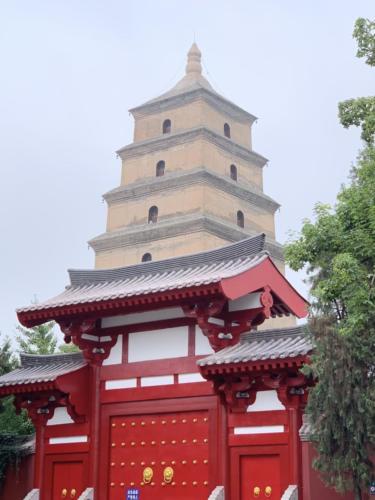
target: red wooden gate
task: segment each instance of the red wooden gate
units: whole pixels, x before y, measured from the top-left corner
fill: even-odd
[[[124,500],[128,489],[139,489],[141,500],[193,500],[206,500],[209,492],[208,482],[209,478],[208,467],[209,445],[208,440],[209,432],[207,411],[181,412],[128,416],[115,416],[110,419],[110,473],[109,500]]]

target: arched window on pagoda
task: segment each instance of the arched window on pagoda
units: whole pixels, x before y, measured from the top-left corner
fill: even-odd
[[[148,215],[148,224],[157,223],[158,213],[158,208],[157,206],[154,206],[150,207]]]
[[[165,119],[163,123],[163,129],[162,127],[163,133],[164,134],[169,134],[171,131],[171,120],[169,119]]]
[[[142,262],[147,262],[152,261],[152,257],[151,253],[146,252],[148,253],[143,254],[142,258]]]
[[[237,181],[237,168],[233,163],[230,167],[230,176],[232,180]]]
[[[162,160],[158,162],[156,166],[156,177],[159,177],[164,175],[165,171],[165,162]]]
[[[237,225],[242,228],[244,228],[244,216],[243,212],[239,210],[238,212],[237,210]]]
[[[231,137],[231,133],[229,124],[227,123],[225,123],[224,126],[224,133],[225,137],[229,138]]]

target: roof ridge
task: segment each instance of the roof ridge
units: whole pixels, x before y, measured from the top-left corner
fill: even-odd
[[[41,364],[45,365],[54,364],[57,362],[75,362],[79,360],[84,360],[83,355],[81,351],[77,352],[67,353],[39,354],[21,353],[20,352],[21,366],[22,367],[39,365]]]
[[[241,343],[245,343],[250,342],[257,340],[261,340],[266,341],[274,340],[278,338],[286,338],[286,336],[293,336],[308,335],[310,332],[307,323],[306,324],[287,327],[281,328],[276,328],[264,330],[254,330],[245,333],[241,335]]]

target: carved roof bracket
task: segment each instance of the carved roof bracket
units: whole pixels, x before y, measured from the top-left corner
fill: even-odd
[[[212,348],[216,352],[226,347],[234,345],[238,343],[242,333],[249,331],[255,326],[261,323],[267,318],[271,317],[271,308],[273,304],[273,300],[271,292],[268,286],[263,289],[260,295],[260,307],[244,310],[229,312],[227,306],[228,302],[226,298],[218,298],[214,300],[208,300],[195,303],[183,304],[182,309],[187,317],[195,318],[199,327],[208,339]]]
[[[89,319],[80,319],[72,321],[60,321],[59,324],[61,329],[64,334],[64,341],[67,343],[73,342],[82,352],[89,364],[100,366],[105,359],[109,356],[111,349],[117,341],[117,334],[110,331],[103,331],[100,327],[100,319]]]
[[[19,394],[15,396],[14,403],[18,414],[22,409],[26,410],[35,427],[46,425],[48,420],[52,418],[57,407],[66,407],[69,415],[76,423],[82,423],[86,421],[86,417],[77,413],[69,398],[69,396],[56,390],[54,391],[49,391],[33,393]]]
[[[215,391],[220,394],[224,402],[230,409],[233,413],[246,412],[247,407],[255,402],[257,389],[256,388],[256,380],[249,377],[245,377],[235,380],[219,381],[215,381],[214,386]]]

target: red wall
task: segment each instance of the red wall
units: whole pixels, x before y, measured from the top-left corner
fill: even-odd
[[[350,493],[343,495],[336,492],[332,489],[327,488],[321,480],[318,472],[312,466],[313,461],[316,456],[316,452],[310,442],[302,442],[302,456],[303,478],[303,500],[354,500],[354,494]]]
[[[9,467],[6,473],[5,479],[0,491],[0,500],[22,500],[33,487],[33,485],[34,453],[24,457],[18,467]]]

